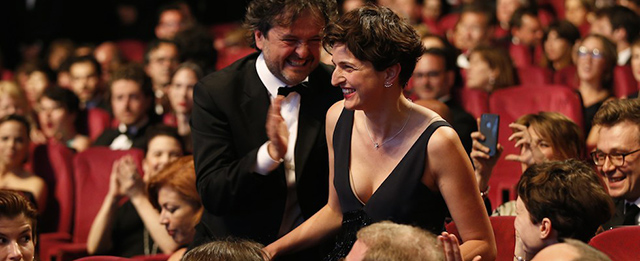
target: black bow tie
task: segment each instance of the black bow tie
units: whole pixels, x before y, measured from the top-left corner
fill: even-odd
[[[278,90],[278,95],[282,95],[286,97],[292,92],[298,92],[301,96],[306,92],[306,88],[305,83],[301,83],[292,87],[279,87]]]

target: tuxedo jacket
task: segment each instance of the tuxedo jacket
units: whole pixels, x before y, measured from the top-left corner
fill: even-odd
[[[150,130],[151,128],[150,124],[146,124],[140,128],[136,134],[127,134],[132,141],[132,148],[136,148],[144,150],[146,146],[147,141],[146,132]],[[116,128],[110,128],[104,130],[102,134],[96,139],[92,146],[104,146],[109,147],[110,145],[117,137],[121,135],[120,131]]]
[[[624,212],[625,208],[625,200],[621,199],[614,199],[615,211],[611,219],[604,224],[602,226],[603,230],[609,230],[616,227],[621,226],[623,225],[625,218]]]
[[[210,240],[230,236],[250,239],[266,245],[276,240],[282,220],[287,193],[284,164],[280,164],[275,170],[265,176],[254,172],[258,150],[268,139],[265,128],[267,112],[270,105],[269,93],[257,74],[256,60],[260,53],[254,53],[219,71],[206,76],[194,88],[194,104],[191,121],[195,163],[197,180],[196,184],[205,209],[194,240],[193,247]],[[297,197],[305,221],[327,203],[328,195],[328,154],[325,135],[325,118],[328,108],[343,97],[341,90],[330,85],[331,68],[321,64],[309,75],[308,90],[301,98],[299,114],[297,139],[294,150]]]

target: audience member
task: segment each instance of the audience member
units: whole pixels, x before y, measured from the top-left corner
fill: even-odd
[[[24,89],[27,100],[29,104],[30,108],[35,108],[38,99],[44,90],[50,86],[51,81],[44,70],[38,68],[28,74],[28,77]]]
[[[74,57],[69,57],[61,63],[57,71],[55,85],[65,88],[71,88],[70,64],[72,58]]]
[[[534,66],[540,63],[541,58],[540,47],[541,41],[543,37],[543,32],[541,23],[538,18],[536,10],[531,8],[523,8],[516,9],[511,18],[510,25],[510,34],[509,53],[513,60],[516,67],[520,68]]]
[[[115,120],[118,122],[118,127],[107,129],[95,140],[94,146],[107,146],[115,150],[120,149],[141,148],[145,148],[145,133],[151,124],[150,113],[150,109],[153,103],[153,92],[150,80],[139,66],[133,64],[120,67],[112,76],[112,81],[109,87],[109,95],[111,102],[111,106]]]
[[[153,206],[146,192],[146,187],[152,178],[169,163],[182,156],[184,145],[175,130],[159,127],[148,134],[143,163],[143,175],[139,174],[135,162],[131,156],[126,156],[114,162],[110,178],[109,189],[101,207],[91,227],[87,241],[87,253],[92,254],[105,254],[128,257],[139,255],[150,255],[158,253],[158,247],[164,254],[169,254],[178,249],[180,243],[173,240],[169,233],[160,222],[160,214]],[[121,201],[126,196],[129,200]]]
[[[176,68],[178,64],[178,47],[174,42],[166,40],[155,40],[148,44],[147,52],[144,57],[144,69],[147,75],[151,78],[153,90],[155,96],[156,104],[154,109],[156,114],[161,115],[168,110],[168,102],[166,96],[166,90],[171,80],[171,74]]]
[[[494,38],[499,39],[505,37],[512,31],[512,18],[515,12],[521,8],[528,9],[532,8],[530,6],[529,0],[496,0],[496,13],[497,25],[494,31]],[[537,21],[537,14],[534,15]]]
[[[110,82],[111,73],[116,70],[124,62],[122,57],[120,51],[117,46],[114,42],[107,41],[100,44],[95,49],[93,54],[95,58],[99,63],[101,68],[101,79],[103,83]]]
[[[598,109],[604,102],[613,98],[612,88],[613,82],[613,72],[617,57],[614,44],[602,35],[590,34],[583,39],[577,50],[578,59],[576,64],[579,83],[578,89],[582,99],[584,110],[585,133],[588,134],[587,143],[589,147],[593,144],[593,134],[590,134],[592,120]]]
[[[23,115],[24,116],[29,115],[30,109],[24,93],[16,83],[11,81],[0,81],[0,118],[13,114]]]
[[[591,24],[591,22],[595,19],[594,14],[595,8],[595,0],[565,0],[565,16],[566,20],[570,22],[579,29],[582,36],[586,36],[589,32]]]
[[[156,209],[160,211],[160,216],[159,223],[163,225],[180,249],[173,253],[169,260],[180,260],[186,250],[186,246],[193,241],[195,234],[195,226],[199,222],[203,209],[199,195],[195,186],[195,172],[193,160],[193,156],[184,156],[170,163],[157,174],[150,179],[148,187],[149,199]]]
[[[631,56],[630,63],[632,71],[634,77],[638,83],[638,86],[640,86],[640,37],[634,41],[631,46]],[[629,98],[638,98],[638,92],[632,93],[634,94],[629,95]]]
[[[479,45],[490,43],[493,30],[494,19],[491,12],[487,7],[480,3],[475,4],[467,5],[464,6],[454,30],[453,41],[452,41],[455,47],[463,53],[458,56],[457,63],[458,67],[465,69],[470,69],[469,52],[470,52]]]
[[[24,164],[26,163],[29,151],[29,137],[30,125],[24,117],[13,114],[0,118],[0,178],[0,188],[19,191],[27,193],[29,198],[33,199],[35,205],[39,213],[43,213],[46,207],[47,197],[47,187],[43,179],[24,169]]]
[[[568,238],[561,240],[561,243],[554,244],[547,247],[538,252],[531,261],[573,261],[577,260],[586,261],[612,261],[607,255],[581,241]]]
[[[265,261],[270,260],[266,255],[262,249],[263,245],[259,243],[248,240],[227,238],[227,239],[210,242],[196,247],[185,254],[182,260],[185,261],[208,261],[212,260],[219,261]]]
[[[0,248],[0,258],[3,260],[35,260],[35,252],[37,240],[36,234],[37,230],[37,212],[31,203],[21,195],[15,192],[4,190],[0,190],[0,235],[2,235],[2,245]]]
[[[177,33],[185,29],[187,25],[185,16],[181,9],[179,5],[164,5],[166,6],[161,6],[158,12],[158,22],[155,28],[155,36],[159,39],[170,40],[174,40]]]
[[[536,114],[526,114],[508,126],[515,131],[508,139],[516,141],[516,146],[520,148],[520,155],[507,155],[505,159],[521,162],[523,172],[533,164],[554,160],[581,159],[585,150],[582,132],[578,125],[562,114],[554,112],[540,112]],[[470,155],[475,167],[475,173],[480,191],[489,192],[489,181],[496,163],[501,156],[503,148],[499,143],[494,157],[489,155],[489,148],[479,143],[486,138],[479,132],[475,132],[471,134],[473,141],[473,148]],[[515,215],[515,202],[511,201],[497,208],[493,215]]]
[[[576,27],[568,21],[563,20],[561,21],[552,22],[546,30],[542,40],[544,55],[541,65],[553,72],[553,83],[560,84],[572,87],[577,87],[576,67],[573,60],[573,47],[580,38],[580,33]]]
[[[493,92],[494,90],[517,85],[519,82],[517,73],[510,57],[504,50],[489,46],[477,46],[470,54],[469,59],[470,66],[467,71],[466,80],[466,88],[477,89],[488,92]]]
[[[333,73],[332,84],[341,87],[345,99],[335,104],[328,111],[326,132],[330,160],[329,197],[327,205],[290,233],[265,248],[271,256],[292,252],[321,241],[340,231],[334,250],[329,256],[331,260],[346,256],[355,241],[356,231],[374,222],[386,220],[404,224],[413,224],[430,231],[440,232],[448,209],[466,241],[462,246],[462,252],[465,257],[481,255],[486,259],[494,259],[495,243],[479,193],[468,193],[477,190],[477,185],[473,179],[471,164],[454,130],[434,112],[420,106],[415,106],[402,95],[402,90],[411,76],[416,62],[424,51],[421,41],[413,28],[388,8],[370,5],[345,14],[336,23],[331,23],[325,28],[323,40],[325,48],[333,54],[333,61],[337,66]]]
[[[83,151],[90,147],[91,143],[90,139],[85,135],[78,133],[78,123],[80,115],[79,100],[77,96],[70,90],[55,86],[47,89],[40,98],[36,110],[40,127],[44,135],[50,140],[64,144],[68,147],[78,152]]]
[[[179,134],[184,138],[187,145],[187,151],[192,152],[191,126],[190,125],[191,113],[193,106],[193,88],[198,81],[203,77],[203,73],[199,66],[194,63],[187,62],[180,65],[173,75],[171,83],[168,90],[168,97],[171,107],[171,112],[165,113],[163,123],[169,126],[177,127]]]
[[[640,15],[640,1],[636,0],[617,0],[616,3],[621,6],[628,8],[633,11],[637,14]]]
[[[329,189],[327,183],[329,170],[324,122],[327,110],[332,104],[343,97],[342,91],[330,85],[330,67],[319,65],[321,30],[337,12],[335,1],[321,0],[254,0],[249,5],[244,23],[253,32],[252,45],[259,50],[224,69],[207,76],[194,87],[194,106],[192,114],[192,133],[198,187],[205,209],[193,246],[228,236],[242,237],[265,244],[271,243],[317,212],[326,202]],[[287,96],[277,95],[279,86],[293,87],[304,82],[299,93],[291,93]],[[311,257],[297,257],[296,260],[317,259],[318,254],[310,253]]]
[[[199,26],[186,29],[180,32],[176,36],[175,41],[179,51],[180,62],[191,62],[196,64],[201,68],[205,75],[215,71],[218,57],[216,49],[214,47],[214,42],[209,32],[207,32],[205,28]]]
[[[442,247],[438,242],[435,235],[420,228],[408,225],[397,224],[387,221],[382,221],[360,229],[357,234],[357,240],[345,260],[350,261],[375,260],[436,261],[444,260]]]
[[[413,92],[421,99],[436,99],[446,104],[451,114],[452,118],[450,122],[458,134],[467,153],[471,152],[472,141],[470,136],[472,132],[477,131],[477,126],[476,121],[454,98],[452,94],[453,88],[455,81],[457,67],[455,65],[453,55],[450,50],[440,49],[427,49],[417,63],[413,75]]]
[[[521,177],[517,185],[518,195],[516,209],[517,214],[514,223],[516,238],[515,258],[521,257],[525,260],[531,260],[540,250],[565,238],[573,238],[586,243],[594,236],[598,227],[610,218],[614,210],[612,201],[603,187],[599,177],[592,168],[581,161],[574,159],[563,161],[555,161],[536,164],[528,168]]]
[[[70,87],[80,100],[80,108],[84,109],[99,108],[108,110],[108,105],[106,99],[103,94],[104,90],[102,84],[102,68],[96,59],[91,56],[82,56],[73,58],[71,59],[69,71],[71,80],[70,83]]]
[[[62,63],[67,59],[72,56],[75,48],[75,44],[72,40],[64,38],[54,39],[50,44],[45,55],[45,65],[43,70],[49,79],[55,80],[56,75],[59,68]]]
[[[595,14],[596,18],[591,27],[591,33],[605,36],[615,44],[617,52],[617,65],[623,66],[629,64],[631,53],[630,46],[634,39],[637,38],[640,31],[639,23],[640,25],[640,18],[634,11],[622,6],[612,6],[598,10]]]
[[[622,225],[638,225],[638,207],[640,203],[640,157],[638,153],[640,146],[640,99],[626,99],[609,101],[602,106],[594,118],[594,126],[599,126],[599,130],[596,150],[590,154],[598,170],[603,177],[608,189],[609,194],[615,201],[616,208],[614,216],[602,228],[607,229]]]

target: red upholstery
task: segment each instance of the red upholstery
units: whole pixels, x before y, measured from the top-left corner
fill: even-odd
[[[234,47],[232,48],[228,48],[223,52],[218,53],[219,56],[216,65],[216,69],[219,70],[226,67],[231,64],[237,60],[246,56],[256,51],[255,49],[246,47],[247,48],[242,48]]]
[[[614,85],[613,91],[614,95],[618,98],[625,97],[638,91],[638,84],[633,75],[632,70],[630,66],[626,65],[627,66],[614,66]]]
[[[503,191],[510,191],[509,199],[515,199],[514,186],[517,182],[522,172],[520,163],[504,160],[505,156],[509,154],[519,154],[519,149],[514,146],[516,141],[508,141],[508,137],[512,134],[512,130],[507,126],[523,115],[543,111],[552,111],[559,112],[565,115],[581,126],[583,126],[582,105],[579,94],[573,89],[558,85],[548,85],[544,86],[529,86],[515,87],[498,90],[493,93],[489,99],[489,112],[500,115],[499,137],[498,141],[504,148],[501,158],[498,161],[494,170],[489,184],[491,188],[489,196],[493,206],[496,207],[503,203],[502,196]]]
[[[479,90],[464,88],[460,88],[455,90],[457,99],[463,108],[476,118],[480,118],[483,113],[489,112],[489,95],[487,92]]]
[[[588,244],[608,255],[612,260],[619,261],[623,261],[640,260],[640,248],[638,248],[638,242],[640,242],[640,226],[628,226],[624,227],[619,227],[601,233],[592,238]]]
[[[131,258],[132,260],[151,261],[165,261],[169,259],[170,255],[162,254],[155,254],[157,255],[143,256],[135,256]]]
[[[450,13],[452,14],[448,14],[441,18],[438,22],[438,26],[440,30],[440,31],[444,33],[444,35],[447,35],[453,32],[455,26],[461,14],[457,13]]]
[[[515,231],[514,224],[515,216],[498,216],[494,217],[490,217],[490,220],[494,234],[496,242],[497,250],[497,256],[496,261],[512,261],[514,253],[515,247]],[[446,225],[446,229],[448,233],[455,234],[462,243],[460,236],[454,221]]]
[[[125,39],[116,41],[116,44],[122,55],[127,61],[134,62],[142,63],[144,60],[144,56],[146,49],[147,44],[142,41],[133,39]]]
[[[71,233],[72,223],[74,191],[73,186],[73,161],[74,153],[63,144],[53,141],[46,144],[35,147],[31,155],[33,172],[44,179],[48,188],[48,198],[47,207],[43,214],[44,218],[39,222],[38,227],[40,233],[59,232]]]
[[[571,65],[553,73],[552,82],[552,84],[555,84],[567,86],[571,88],[577,89],[579,84],[579,81],[577,75],[577,70],[575,65]]]
[[[94,141],[101,135],[104,130],[110,127],[111,121],[111,115],[106,110],[99,108],[92,108],[87,110],[87,119],[86,119],[88,131],[89,138]]]
[[[544,68],[539,67],[535,66],[526,66],[517,68],[518,75],[521,83],[521,85],[530,86],[540,86],[549,84],[553,81],[551,80],[552,76],[550,71]]]
[[[75,200],[74,229],[71,235],[58,234],[49,236],[42,240],[41,250],[42,260],[52,260],[49,258],[56,257],[56,261],[64,261],[82,257],[86,255],[86,242],[90,228],[108,190],[110,173],[114,161],[126,155],[132,155],[138,166],[139,173],[142,173],[141,169],[141,164],[143,156],[143,151],[138,149],[124,150],[111,150],[106,147],[94,147],[77,154],[74,160]]]

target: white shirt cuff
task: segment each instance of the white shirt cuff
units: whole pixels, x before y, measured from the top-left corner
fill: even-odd
[[[266,141],[259,149],[257,155],[256,165],[254,171],[262,175],[266,175],[270,172],[277,168],[282,161],[280,160],[276,160],[272,159],[268,152],[268,145],[271,141]]]

